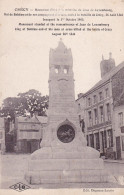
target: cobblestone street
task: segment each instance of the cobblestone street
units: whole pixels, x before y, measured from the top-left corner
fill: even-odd
[[[57,188],[123,188],[123,185],[121,185],[118,183],[80,183],[72,184],[74,183],[68,184],[60,184],[62,185],[57,184],[37,185],[30,185],[26,182],[24,178],[24,174],[26,170],[28,165],[27,161],[29,157],[29,155],[25,154],[17,154],[19,155],[13,154],[7,154],[1,156],[1,168],[2,168],[1,172],[2,178],[1,183],[1,187],[2,189],[6,189],[15,184],[19,182],[21,182],[28,185],[32,188],[52,188],[50,189]],[[105,168],[110,174],[111,175],[124,175],[124,163],[113,162],[109,161],[110,162],[105,162]]]

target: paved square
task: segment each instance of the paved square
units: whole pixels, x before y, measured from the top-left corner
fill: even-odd
[[[123,188],[124,186],[121,185],[116,183],[80,183],[72,184],[74,183],[68,184],[53,184],[35,185],[29,185],[24,178],[24,175],[26,170],[28,166],[28,159],[30,155],[28,154],[6,154],[1,156],[1,178],[1,189],[7,189],[11,186],[17,183],[21,182],[28,185],[29,186],[34,189],[39,188],[49,188],[53,189],[64,188]],[[119,163],[105,162],[105,168],[110,174],[111,175],[124,175],[124,165],[123,163]]]

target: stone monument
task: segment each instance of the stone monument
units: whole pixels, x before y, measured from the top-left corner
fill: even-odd
[[[67,49],[62,40],[60,40],[57,49],[50,49],[49,60],[49,99],[48,120],[48,124],[43,134],[43,138],[40,149],[32,153],[29,161],[27,173],[25,175],[26,180],[31,184],[57,183],[61,183],[96,182],[106,182],[107,178],[104,171],[104,167],[103,160],[99,158],[99,152],[92,148],[87,146],[86,141],[84,135],[81,130],[77,113],[76,108],[74,90],[73,60],[72,56],[71,49]]]

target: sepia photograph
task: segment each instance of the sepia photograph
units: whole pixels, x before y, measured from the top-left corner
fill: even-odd
[[[46,190],[43,194],[50,194],[50,190],[54,190],[54,193],[60,194],[64,193],[81,194],[86,193],[91,194],[97,192],[101,194],[123,194],[124,182],[124,0],[113,1],[92,0],[65,1],[57,1],[23,0],[0,0],[0,158],[0,191],[4,193],[18,193],[26,190],[26,193],[35,193],[36,190]]]

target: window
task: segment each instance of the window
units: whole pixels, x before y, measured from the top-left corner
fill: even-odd
[[[93,118],[91,116],[91,111],[87,112],[89,113],[89,119]]]
[[[104,132],[104,140],[105,148],[107,148],[107,135],[105,130]]]
[[[123,112],[122,112],[118,114],[119,118],[119,127],[123,126]]]
[[[55,71],[58,75],[59,71],[59,68],[55,68]]]
[[[60,67],[59,65],[55,65],[54,69],[55,67],[55,73],[58,74],[59,73],[61,68]]]
[[[94,135],[92,134],[88,136],[90,137],[90,146],[94,148]]]
[[[106,98],[109,97],[109,92],[107,87],[105,90],[105,94]]]
[[[89,136],[88,135],[86,136],[87,142],[87,146],[89,146]]]
[[[88,98],[88,106],[91,106],[91,98]]]
[[[98,121],[98,116],[97,109],[94,109],[94,121],[96,125]]]
[[[107,117],[107,121],[110,121],[110,104],[108,102],[106,105]]]
[[[122,136],[122,151],[124,151],[124,136]]]
[[[3,135],[1,131],[0,133],[0,139],[4,138],[3,137]]]
[[[64,68],[64,73],[67,74],[68,73],[68,69],[66,68]]]
[[[83,131],[84,133],[85,125],[84,119],[81,119],[80,123],[82,131],[82,133]]]
[[[103,106],[100,106],[100,119],[102,123],[103,121]]]
[[[89,118],[89,125],[91,128],[92,124],[92,116],[91,111],[88,112]]]
[[[81,120],[81,115],[79,115],[79,124]],[[81,124],[80,125],[81,127]]]
[[[96,149],[99,150],[100,148],[99,135],[99,133],[95,133],[96,145]]]
[[[109,147],[113,147],[113,135],[112,130],[108,130],[108,143]]]
[[[96,95],[92,96],[94,97],[94,105],[97,101],[97,96]]]
[[[99,92],[99,96],[100,102],[103,98],[103,96],[102,92]]]
[[[68,67],[67,65],[63,67],[63,70],[64,74],[68,74],[69,70],[69,65]]]

